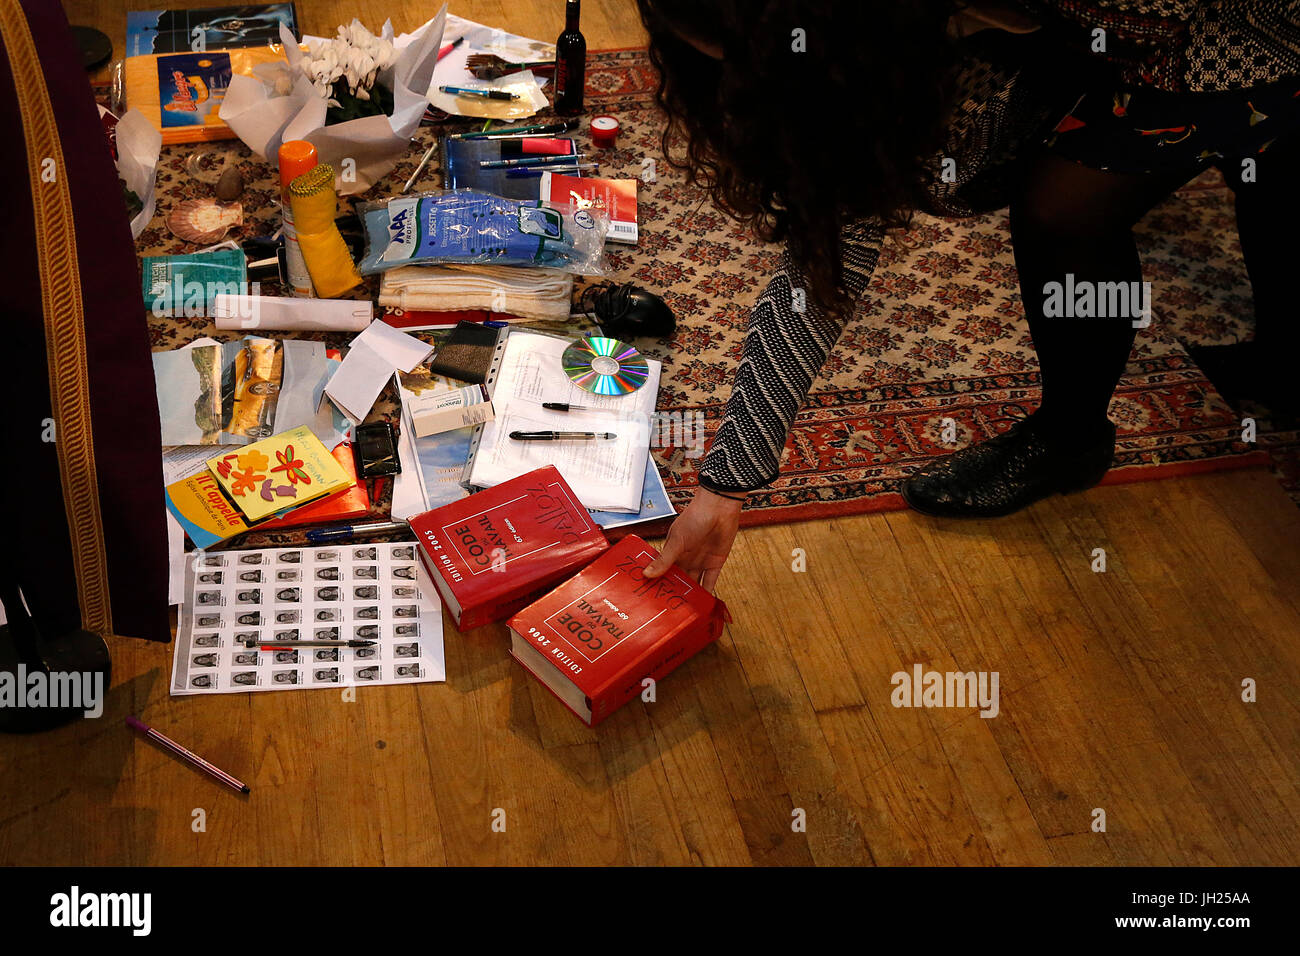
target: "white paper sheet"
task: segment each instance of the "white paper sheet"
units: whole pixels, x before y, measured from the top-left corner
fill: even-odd
[[[603,529],[608,530],[645,522],[654,521],[677,513],[670,500],[662,477],[650,454],[647,459],[640,512],[634,515],[623,513],[589,511],[593,518]]]
[[[529,69],[490,80],[473,78],[455,83],[437,78],[428,95],[429,102],[434,106],[454,115],[515,121],[531,117],[548,105],[548,100],[536,78]],[[495,89],[504,90],[515,95],[515,100],[501,100],[447,93],[438,88],[442,85],[457,86],[473,89]]]
[[[351,342],[348,352],[325,388],[325,393],[354,423],[360,423],[369,413],[383,388],[396,370],[409,372],[432,353],[433,347],[382,322],[374,322]]]
[[[547,464],[555,464],[586,509],[639,513],[651,430],[662,364],[647,358],[649,377],[639,390],[620,396],[594,395],[575,386],[563,372],[561,356],[572,340],[511,329],[497,377],[490,388],[497,418],[485,425],[468,482],[477,487],[490,487]],[[511,440],[508,433],[515,431],[586,431],[615,433],[615,440],[528,442]],[[544,402],[589,406],[596,411],[557,412],[541,408]]]
[[[438,87],[444,85],[474,87],[484,83],[467,69],[468,56],[477,53],[495,54],[507,62],[532,62],[553,61],[555,56],[554,45],[508,33],[502,30],[448,13],[443,38],[443,46],[463,36],[465,41],[436,63],[428,99],[432,104],[453,115],[482,116],[498,116],[496,112],[482,112],[485,103],[441,93]],[[530,104],[537,111],[547,106],[545,95],[541,91],[548,81],[546,76],[533,75],[526,90]]]
[[[155,189],[156,173],[162,142],[161,134],[141,111],[129,108],[121,117],[115,129],[118,156],[116,165],[123,181],[141,199],[142,209],[131,221],[132,236],[137,239],[151,221],[155,211]]]
[[[185,591],[174,655],[171,695],[180,695],[306,688],[312,689],[445,681],[441,603],[410,542],[388,543],[351,542],[326,546],[209,553],[187,562]],[[261,651],[259,643],[278,640],[376,640],[369,648],[303,648]]]

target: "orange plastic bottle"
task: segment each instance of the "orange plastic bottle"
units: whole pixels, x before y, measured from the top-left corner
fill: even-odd
[[[283,143],[278,150],[279,171],[287,279],[294,296],[312,297],[314,293],[310,276],[297,239],[288,187],[295,178],[318,165],[319,161],[316,149],[312,143],[302,140],[294,140]]]

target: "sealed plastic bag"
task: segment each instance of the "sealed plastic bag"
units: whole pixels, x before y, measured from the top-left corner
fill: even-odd
[[[603,211],[538,200],[509,199],[471,189],[406,196],[362,207],[368,247],[359,267],[362,274],[372,274],[399,266],[435,263],[468,263],[546,267],[576,274],[604,276],[610,272],[604,258],[604,243],[609,221]]]

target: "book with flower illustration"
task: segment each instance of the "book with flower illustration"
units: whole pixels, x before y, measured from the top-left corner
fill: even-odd
[[[307,426],[299,426],[239,449],[234,449],[207,461],[208,468],[216,478],[226,496],[237,506],[251,525],[311,501],[349,489],[355,481]]]

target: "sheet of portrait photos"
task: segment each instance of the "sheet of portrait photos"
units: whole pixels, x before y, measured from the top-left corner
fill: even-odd
[[[198,553],[187,562],[184,602],[181,607],[171,686],[172,695],[399,684],[445,680],[441,608],[437,593],[420,563],[413,543],[351,543],[315,547]],[[261,651],[263,641],[374,640],[370,647],[305,647]]]

